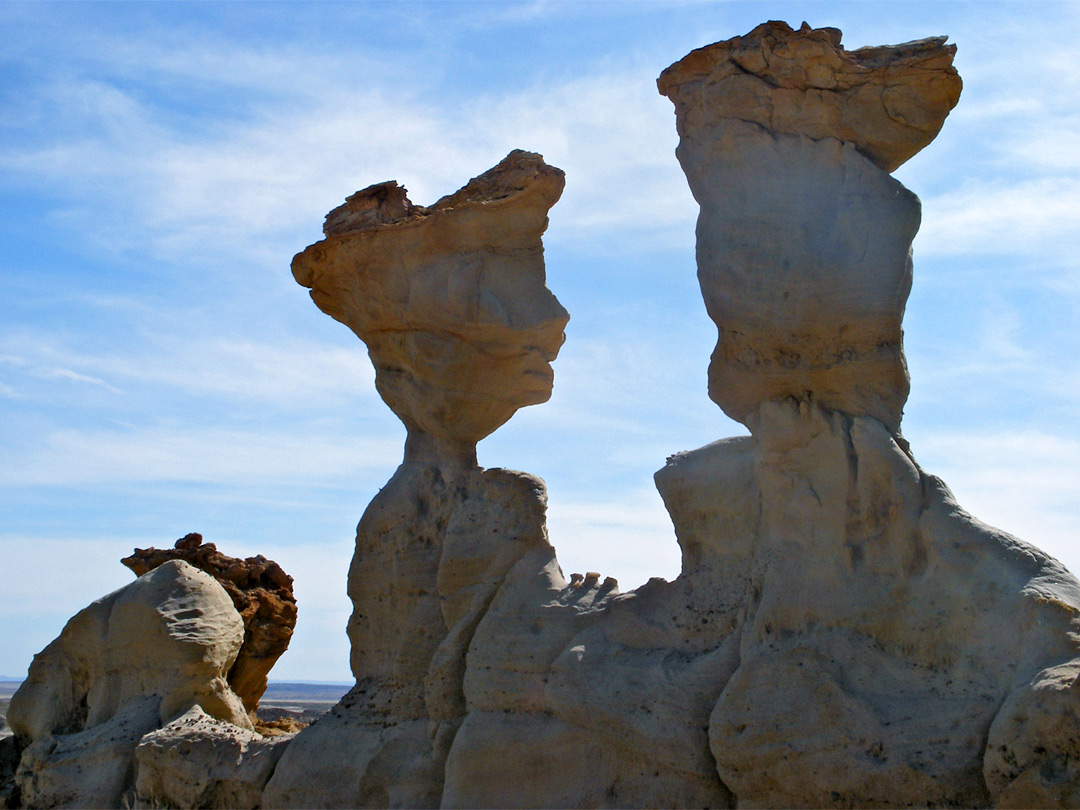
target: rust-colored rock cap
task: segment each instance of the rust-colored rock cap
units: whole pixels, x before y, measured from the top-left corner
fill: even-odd
[[[725,118],[753,122],[772,132],[804,135],[816,139],[832,137],[849,142],[884,171],[892,172],[934,139],[961,94],[962,82],[952,63],[957,46],[945,44],[947,36],[933,37],[893,46],[866,47],[851,51],[841,48],[841,31],[835,28],[813,29],[806,23],[797,31],[784,22],[771,21],[754,28],[749,34],[697,49],[662,72],[657,89],[676,104],[680,136],[689,127],[683,112],[708,118],[697,123],[707,126]]]

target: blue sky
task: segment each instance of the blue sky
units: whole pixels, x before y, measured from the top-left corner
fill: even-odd
[[[678,572],[678,548],[650,476],[671,453],[744,432],[707,399],[705,371],[715,335],[697,290],[693,257],[695,206],[676,161],[673,107],[654,89],[657,74],[695,47],[745,33],[767,18],[842,28],[847,48],[949,34],[966,88],[938,139],[895,174],[924,201],[923,227],[915,243],[915,280],[904,327],[913,388],[902,427],[924,469],[942,476],[972,513],[1049,551],[1080,571],[1080,355],[1076,333],[1080,312],[1080,52],[1078,3],[396,3],[0,3],[0,436],[0,674],[19,676],[74,612],[132,578],[117,560],[136,546],[163,545],[196,530],[229,554],[272,556],[295,577],[300,611],[295,643],[272,674],[279,679],[348,680],[345,579],[356,521],[400,461],[404,430],[378,398],[364,347],[347,329],[319,312],[288,272],[292,255],[319,238],[323,215],[359,187],[394,178],[422,205],[456,189],[516,147],[537,151],[568,174],[546,238],[549,285],[571,314],[551,402],[523,410],[479,447],[480,464],[528,470],[549,483],[549,529],[565,571],[599,570],[629,587]]]

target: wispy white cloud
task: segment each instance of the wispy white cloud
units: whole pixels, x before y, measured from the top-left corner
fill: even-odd
[[[359,341],[354,349],[318,344],[300,338],[277,345],[246,339],[212,338],[153,334],[138,346],[113,346],[100,354],[72,348],[55,336],[26,331],[0,339],[0,363],[35,378],[91,384],[117,395],[133,384],[159,386],[172,390],[172,395],[226,397],[232,400],[257,400],[268,406],[296,406],[317,399],[325,403],[331,399],[370,400],[375,398],[373,370]]]
[[[338,437],[309,432],[200,430],[188,426],[180,429],[134,427],[130,430],[57,430],[40,437],[32,446],[8,454],[0,474],[0,486],[37,486],[104,485],[119,482],[194,482],[242,485],[246,482],[327,482],[365,470],[385,468],[388,459],[400,458],[402,443],[401,437]]]
[[[148,244],[170,258],[200,252],[259,254],[269,240],[279,254],[283,235],[315,231],[323,213],[357,188],[389,178],[405,182],[417,202],[431,203],[519,147],[539,151],[570,174],[568,189],[556,215],[568,232],[625,230],[651,233],[678,225],[684,236],[691,228],[696,209],[672,156],[676,142],[670,104],[655,92],[652,66],[625,64],[617,69],[500,96],[448,101],[438,97],[420,98],[377,83],[358,89],[323,80],[291,85],[260,102],[201,127],[169,116],[135,91],[98,78],[72,79],[50,86],[45,96],[46,113],[71,122],[49,140],[9,144],[0,160],[0,168],[11,178],[52,187],[68,200],[64,216],[81,230],[96,231],[113,249]],[[313,68],[294,52],[276,55],[279,66],[297,58],[296,71],[308,75]],[[189,78],[190,70],[178,65],[176,79]],[[167,70],[169,63],[157,61],[156,70]],[[239,68],[253,72],[261,61]]]
[[[297,340],[285,345],[264,344],[251,340],[222,339],[196,340],[176,341],[162,358],[123,356],[84,358],[86,365],[114,378],[161,384],[185,391],[242,399],[257,399],[269,403],[301,403],[333,396],[343,396],[368,400],[374,397],[374,372],[359,341],[354,349],[338,348]]]
[[[99,378],[80,373],[64,368],[56,368],[44,371],[43,376],[47,379],[56,379],[69,380],[78,383],[83,383],[103,388],[113,393],[121,393],[121,391],[103,380]]]
[[[914,244],[920,255],[1049,255],[1056,256],[1065,251],[1074,256],[1080,240],[1076,212],[1080,210],[1080,178],[1066,175],[1025,180],[1013,183],[998,181],[970,181],[958,190],[924,200],[923,224]]]

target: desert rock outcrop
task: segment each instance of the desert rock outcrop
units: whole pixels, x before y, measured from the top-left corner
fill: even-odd
[[[377,390],[409,430],[403,463],[367,509],[359,524],[347,588],[354,607],[348,628],[356,686],[329,715],[297,736],[284,755],[263,797],[272,806],[436,806],[442,800],[446,759],[467,711],[466,669],[480,624],[520,560],[539,554],[553,560],[544,523],[546,496],[543,482],[528,474],[476,467],[475,443],[505,422],[518,408],[548,400],[552,384],[551,364],[561,345],[568,315],[546,287],[541,239],[549,210],[563,192],[563,174],[532,153],[514,151],[493,168],[429,208],[413,205],[396,182],[381,183],[356,193],[326,217],[325,239],[295,256],[292,272],[322,310],[347,325],[366,343],[375,369]],[[572,587],[559,575],[556,592]],[[536,665],[538,678],[545,672],[550,659]]]
[[[288,647],[296,623],[297,609],[292,580],[277,563],[260,555],[243,559],[231,557],[222,553],[211,543],[204,543],[201,534],[191,533],[177,540],[173,549],[135,549],[133,554],[120,561],[139,577],[170,560],[181,560],[211,575],[225,588],[244,624],[244,640],[228,675],[229,686],[241,699],[252,718],[267,685],[267,674]]]
[[[547,401],[567,315],[545,285],[541,236],[562,189],[563,173],[518,150],[455,193],[425,209],[393,181],[368,187],[328,214],[323,238],[292,260],[315,303],[365,341],[376,372],[377,389],[408,429],[403,462],[358,524],[348,583],[354,687],[330,713],[292,738],[260,739],[225,679],[244,637],[241,616],[213,577],[173,558],[83,611],[36,660],[8,718],[24,750],[17,779],[30,805],[117,804],[136,784],[141,800],[195,807],[1074,807],[1080,802],[1080,585],[1059,563],[1028,544],[978,522],[959,506],[943,482],[922,470],[899,429],[908,383],[901,323],[912,276],[911,240],[920,226],[920,201],[888,174],[935,137],[957,100],[961,85],[943,38],[845,52],[839,31],[768,23],[739,38],[700,49],[662,73],[658,87],[674,102],[680,145],[677,154],[701,211],[697,228],[698,280],[719,340],[709,366],[709,393],[750,435],[716,442],[669,458],[654,478],[683,552],[676,579],[620,593],[614,580],[586,572],[566,579],[545,523],[547,495],[540,479],[506,469],[479,469],[475,445],[521,407]],[[169,557],[196,560],[247,599],[289,578],[255,557],[246,567],[192,538],[126,560],[137,572]]]
[[[286,737],[265,737],[211,717],[197,704],[167,725],[142,737],[136,749],[137,769],[136,789],[140,800],[148,805],[187,808],[254,808],[259,806],[263,789],[290,740]]]
[[[744,37],[697,51],[663,73],[658,87],[674,101],[681,140],[677,154],[701,209],[697,230],[699,282],[719,337],[709,370],[709,394],[728,414],[748,425],[752,437],[676,457],[656,476],[681,540],[723,555],[724,582],[741,591],[741,612],[733,628],[739,652],[707,720],[709,743],[720,778],[742,806],[1050,805],[1076,794],[1075,662],[1080,652],[1080,584],[1053,559],[1014,538],[978,523],[960,508],[942,482],[920,470],[898,427],[908,388],[900,325],[911,274],[910,244],[920,219],[918,199],[886,174],[931,139],[960,91],[950,48],[940,39],[848,53],[840,48],[839,32],[767,23]],[[697,455],[715,470],[689,487],[726,477],[713,509],[733,516],[723,524],[703,525],[700,498],[672,498],[664,490]]]
[[[170,561],[82,610],[69,621],[60,636],[35,657],[26,680],[12,698],[7,721],[24,749],[15,778],[26,807],[78,806],[117,807],[132,797],[135,746],[143,736],[196,705],[213,717],[250,731],[251,723],[240,699],[230,690],[225,677],[243,640],[243,624],[227,593],[212,577],[181,561]]]

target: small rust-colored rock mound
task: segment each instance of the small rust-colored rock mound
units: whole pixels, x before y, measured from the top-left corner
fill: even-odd
[[[14,777],[22,808],[75,807],[119,808],[133,806],[137,747],[141,739],[192,708],[242,734],[252,734],[252,723],[240,699],[227,684],[227,675],[243,642],[243,623],[224,587],[212,576],[180,559],[166,561],[122,588],[91,603],[68,621],[59,636],[34,657],[26,679],[12,698],[7,717],[22,753]]]
[[[177,541],[172,549],[135,549],[132,555],[121,560],[138,577],[170,560],[181,560],[209,574],[219,581],[231,598],[244,623],[244,642],[228,675],[228,684],[242,700],[247,711],[253,714],[267,686],[267,674],[288,646],[296,623],[297,609],[292,580],[277,563],[260,555],[243,559],[231,557],[219,552],[213,543],[204,543],[201,534],[191,533]]]

